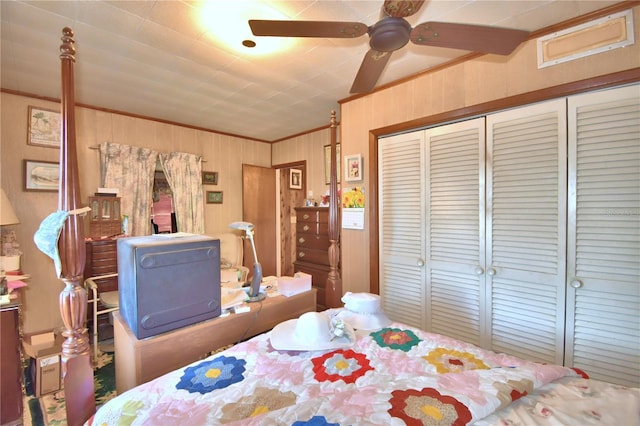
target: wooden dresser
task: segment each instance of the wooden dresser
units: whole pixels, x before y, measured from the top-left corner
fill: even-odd
[[[117,269],[117,238],[102,238],[104,239],[86,240],[86,260],[84,274],[85,279],[119,272]],[[98,293],[118,290],[118,277],[112,277],[96,280],[95,281],[98,287]],[[112,336],[112,327],[107,316],[103,315],[98,322],[98,334],[103,338],[108,338]],[[91,331],[92,314],[93,308],[89,302],[88,311],[88,326]],[[99,303],[99,309],[103,309],[103,306]]]
[[[303,272],[312,275],[312,286],[317,289],[317,310],[320,311],[327,308],[325,300],[325,290],[329,268],[328,250],[329,246],[328,227],[328,222],[329,212],[327,207],[300,207],[295,208],[296,214],[296,234],[295,238],[296,250],[296,258],[294,262],[294,272]]]
[[[20,301],[5,304],[0,307],[0,348],[1,352],[0,375],[1,380],[0,391],[0,422],[3,426],[10,425],[22,425],[23,401],[22,362],[20,349],[22,335]]]

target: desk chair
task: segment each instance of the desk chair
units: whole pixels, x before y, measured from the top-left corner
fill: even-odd
[[[85,280],[85,289],[91,292],[87,302],[92,303],[93,325],[93,361],[96,362],[100,352],[98,344],[98,316],[119,310],[119,296],[118,291],[100,292],[98,290],[97,280],[108,278],[117,277],[118,273],[113,273],[99,276],[91,277]],[[99,310],[98,304],[100,301],[102,305],[102,309]]]

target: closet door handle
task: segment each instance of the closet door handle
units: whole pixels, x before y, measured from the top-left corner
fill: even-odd
[[[577,289],[582,287],[583,286],[583,282],[580,280],[576,280],[578,279],[571,281],[570,286]]]
[[[418,259],[417,262],[417,266],[421,267],[425,266],[423,265],[425,264],[423,259]]]
[[[482,275],[484,273],[484,269],[480,266],[477,266],[474,271],[477,275]]]
[[[493,268],[488,268],[487,270],[487,274],[490,276],[495,276],[496,274],[496,270]]]

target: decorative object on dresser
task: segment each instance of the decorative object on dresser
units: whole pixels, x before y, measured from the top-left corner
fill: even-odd
[[[115,236],[122,233],[121,211],[121,198],[116,196],[108,195],[101,195],[99,196],[93,196],[89,197],[89,206],[91,209],[89,216],[87,236],[92,238],[109,237]]]
[[[325,295],[325,291],[329,270],[328,247],[329,249],[328,225],[329,211],[327,207],[299,207],[295,208],[296,214],[296,234],[295,238],[296,248],[296,259],[294,263],[294,268],[295,272],[303,272],[312,276],[312,286],[318,289],[318,300],[317,310],[320,311],[328,307]]]

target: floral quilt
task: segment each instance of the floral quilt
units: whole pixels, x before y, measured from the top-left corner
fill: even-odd
[[[393,323],[387,328],[371,332],[358,331],[355,344],[349,348],[322,352],[278,351],[270,346],[269,333],[263,334],[135,388],[106,403],[89,423],[95,425],[166,425],[170,424],[199,425],[230,424],[276,425],[465,425],[484,418],[548,383],[563,377],[579,377],[573,370],[560,366],[539,364],[503,354],[499,354],[443,336],[429,333],[400,323]]]

